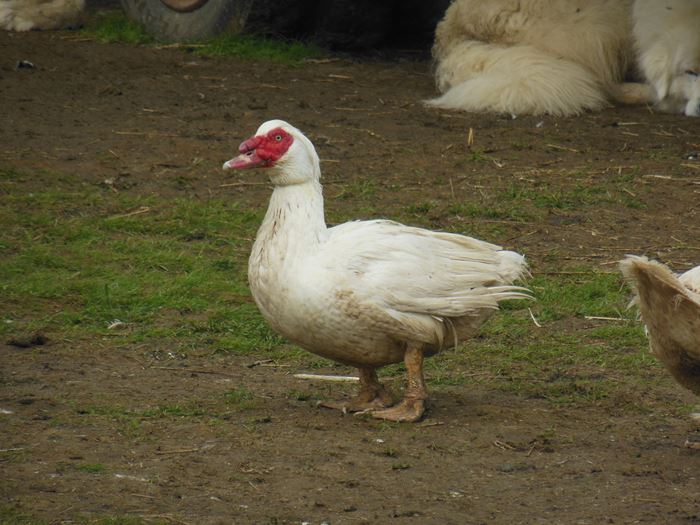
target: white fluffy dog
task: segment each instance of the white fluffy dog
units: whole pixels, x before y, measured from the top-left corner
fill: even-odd
[[[575,115],[585,110],[598,110],[605,106],[634,59],[631,41],[630,0],[454,0],[437,27],[433,53],[437,63],[436,75],[438,87],[445,95],[428,103],[439,107],[479,111],[491,111],[521,114]]]
[[[84,8],[85,0],[0,0],[0,29],[19,31],[59,29],[77,23],[81,12]]]
[[[576,115],[586,110],[599,110],[613,101],[626,104],[648,103],[654,100],[653,90],[646,84],[624,82],[635,70],[635,51],[633,31],[633,0],[454,0],[437,26],[433,54],[437,62],[436,75],[438,88],[445,94],[427,103],[433,106],[471,111],[490,111],[520,114]],[[678,43],[692,41],[691,32],[697,41],[700,30],[697,15],[687,14],[683,36],[669,37],[666,33],[676,33],[677,18],[659,17],[654,11],[667,4],[685,4],[685,14],[697,8],[700,0],[637,0],[640,15],[648,24],[648,40],[659,46],[662,41],[669,42],[665,50],[684,48]],[[669,87],[668,92],[680,93],[682,81],[675,87]],[[679,98],[691,99],[685,87]],[[647,46],[640,46],[639,50],[645,57]],[[697,73],[697,61],[694,66],[684,66]],[[663,65],[669,68],[669,59],[662,58]],[[693,55],[690,51],[680,51],[682,56]],[[666,96],[656,88],[660,100]],[[698,79],[690,74],[685,80]]]
[[[635,45],[637,49],[640,69],[654,89],[658,107],[664,111],[683,112],[689,116],[700,116],[700,0],[636,0],[633,11]]]

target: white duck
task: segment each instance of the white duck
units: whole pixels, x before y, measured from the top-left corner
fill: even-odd
[[[629,256],[620,262],[620,267],[623,274],[631,283],[636,293],[636,301],[639,307],[642,319],[647,328],[652,353],[659,359],[679,383],[700,396],[700,265],[678,276],[663,264],[650,260],[645,257]]]
[[[384,220],[350,222],[329,228],[325,224],[319,160],[312,143],[297,129],[284,121],[272,120],[261,125],[254,136],[240,144],[240,155],[226,162],[223,169],[266,168],[274,189],[265,217],[256,238],[249,261],[248,274],[252,295],[265,320],[280,334],[310,352],[359,368],[360,392],[352,401],[323,403],[328,407],[357,412],[370,412],[377,418],[398,421],[417,421],[423,416],[427,395],[423,375],[423,358],[455,345],[472,334],[496,309],[501,300],[529,297],[526,289],[511,284],[528,273],[523,256],[488,243],[456,234],[434,232]],[[378,380],[375,368],[403,360],[409,377],[403,401],[393,407],[391,395]]]

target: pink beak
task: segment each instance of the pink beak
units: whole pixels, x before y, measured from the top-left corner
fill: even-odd
[[[255,149],[233,158],[223,164],[223,170],[234,169],[239,169],[252,168],[263,164],[265,161],[256,154]]]
[[[259,157],[256,150],[257,146],[262,142],[262,139],[258,137],[252,137],[239,145],[240,155],[224,163],[223,168],[224,170],[233,169],[240,169],[251,168],[266,164],[266,160]]]

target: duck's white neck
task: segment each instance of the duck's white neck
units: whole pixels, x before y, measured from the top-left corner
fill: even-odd
[[[327,229],[324,216],[322,189],[318,180],[310,180],[302,183],[276,186],[271,197],[265,217],[257,235],[256,244],[273,243],[284,253],[291,255],[295,252],[302,252],[317,245],[325,239]]]

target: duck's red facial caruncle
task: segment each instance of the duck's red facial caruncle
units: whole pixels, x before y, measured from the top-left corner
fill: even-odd
[[[257,167],[271,167],[285,154],[293,143],[294,139],[290,134],[283,129],[278,127],[263,135],[256,135],[244,141],[239,147],[240,155],[228,161],[223,165],[223,169],[241,169]]]

